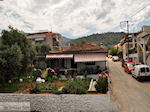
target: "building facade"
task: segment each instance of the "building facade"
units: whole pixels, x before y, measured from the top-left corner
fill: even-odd
[[[60,50],[61,48],[61,42],[62,38],[61,34],[57,33],[49,32],[41,32],[39,33],[31,33],[27,35],[27,38],[31,40],[33,45],[36,44],[44,43],[49,45],[52,50]]]
[[[128,59],[134,62],[136,63],[134,64],[145,64],[150,66],[150,26],[143,26],[141,30],[142,31],[140,31],[136,33],[132,33],[127,35],[123,37],[122,42],[121,40],[122,46],[123,58],[124,60]]]
[[[86,72],[88,74],[95,74],[106,69],[106,59],[107,51],[106,49],[99,46],[94,45],[90,44],[81,44],[83,45],[78,45],[72,46],[68,49],[64,51],[60,52],[50,52],[50,53],[46,55],[47,62],[47,66],[53,68],[53,69],[57,69],[59,71],[64,71],[66,70],[71,72],[75,72],[82,75]]]

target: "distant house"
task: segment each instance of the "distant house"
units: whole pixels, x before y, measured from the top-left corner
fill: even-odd
[[[57,33],[49,32],[40,32],[38,33],[33,33],[27,34],[27,38],[31,40],[32,40],[32,44],[35,45],[33,44],[45,43],[49,45],[50,47],[51,48],[55,50],[60,50],[61,48],[61,41],[62,37],[61,34]]]
[[[141,30],[141,31],[134,33],[132,33],[124,35],[122,40],[121,41],[123,56],[123,60],[128,59],[134,62],[136,63],[134,64],[146,64],[150,66],[150,26],[143,26]]]
[[[107,49],[102,47],[91,44],[82,44],[80,45],[76,45],[72,46],[64,51],[50,51],[49,54],[46,55],[47,62],[47,66],[58,70],[59,71],[63,71],[68,70],[68,72],[75,72],[79,74],[84,74],[86,71],[89,74],[94,74],[98,72],[98,70],[101,71],[105,69],[106,69],[106,59]]]

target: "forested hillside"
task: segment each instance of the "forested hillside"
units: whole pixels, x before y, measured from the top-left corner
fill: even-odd
[[[97,45],[100,45],[102,42],[103,46],[108,47],[114,46],[115,45],[119,43],[121,39],[121,36],[125,35],[123,34],[125,33],[117,32],[108,32],[110,33],[106,33],[98,34],[99,33],[95,34],[91,34],[93,35],[86,36],[76,39],[70,41],[71,44],[80,43],[85,43],[85,42],[89,43],[93,43]]]

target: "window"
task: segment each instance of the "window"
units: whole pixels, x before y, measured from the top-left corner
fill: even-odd
[[[95,65],[95,62],[86,62],[88,63],[84,63],[87,65]]]
[[[149,72],[150,71],[149,68],[146,68],[146,72]]]
[[[128,67],[134,67],[134,64],[128,64]]]
[[[141,73],[145,73],[145,68],[142,68],[140,69]]]
[[[53,46],[59,46],[59,41],[55,38],[53,38]]]

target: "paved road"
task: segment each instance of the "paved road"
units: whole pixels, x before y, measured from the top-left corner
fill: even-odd
[[[150,112],[150,81],[139,82],[130,75],[124,72],[124,70],[121,66],[121,62],[114,62],[109,59],[107,60],[107,64],[109,68],[110,72],[110,76],[111,82],[112,82],[110,88],[111,86],[111,96],[112,100],[116,102],[118,105],[118,111],[121,112]]]

